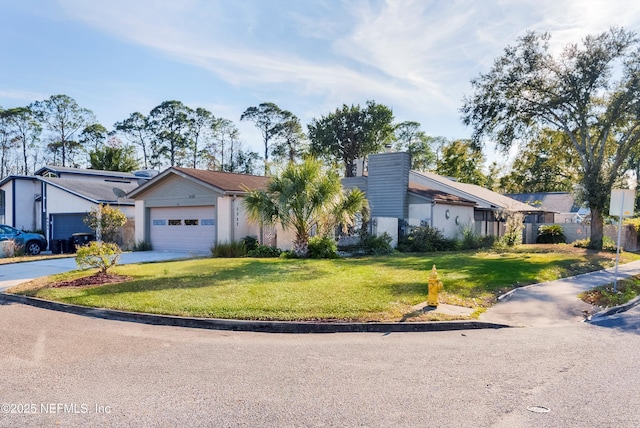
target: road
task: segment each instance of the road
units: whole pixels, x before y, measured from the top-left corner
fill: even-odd
[[[640,426],[640,329],[631,321],[640,317],[634,310],[619,316],[628,319],[610,326],[575,323],[560,326],[424,333],[294,335],[227,332],[144,325],[84,317],[15,304],[0,305],[0,334],[1,342],[0,411],[34,411],[30,414],[0,413],[0,427],[31,426],[337,426],[341,427],[362,426],[507,427]]]

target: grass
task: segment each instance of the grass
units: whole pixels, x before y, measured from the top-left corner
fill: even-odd
[[[507,253],[460,252],[337,259],[333,260],[229,259],[217,258],[118,266],[112,269],[113,273],[132,277],[129,282],[93,287],[49,287],[50,283],[90,275],[93,271],[75,271],[15,287],[12,292],[73,304],[132,311],[185,316],[269,320],[337,320],[388,321],[399,320],[414,312],[412,306],[424,301],[428,292],[427,281],[432,265],[436,264],[445,289],[440,295],[440,302],[475,308],[477,313],[494,303],[497,295],[516,287],[610,267],[614,262],[615,255],[574,249],[563,251],[557,245],[552,253],[532,247]],[[625,252],[626,262],[640,258]],[[430,319],[427,314],[410,320]]]
[[[630,301],[640,295],[640,277],[636,276],[631,278],[618,281],[617,288],[615,292],[612,284],[598,287],[580,294],[579,298],[586,302],[599,307],[611,307],[621,305]]]

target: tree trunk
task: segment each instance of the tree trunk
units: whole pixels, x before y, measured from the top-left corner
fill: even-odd
[[[304,258],[308,256],[309,249],[308,248],[308,235],[295,234],[297,235],[293,243],[293,251],[296,257]]]
[[[603,219],[601,210],[598,208],[591,207],[591,235],[589,247],[590,249],[601,250],[603,246]]]

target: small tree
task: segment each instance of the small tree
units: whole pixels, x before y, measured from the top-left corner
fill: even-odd
[[[504,221],[505,227],[505,234],[499,239],[502,243],[509,247],[521,244],[522,242],[522,232],[524,228],[524,222],[523,224],[524,217],[522,213],[516,211],[506,210],[502,210],[496,213],[496,219]]]
[[[83,269],[88,268],[99,268],[101,274],[106,274],[109,269],[117,264],[122,251],[116,244],[112,243],[100,242],[92,241],[89,245],[79,247],[76,254],[76,262],[79,268]]]
[[[115,242],[115,235],[119,227],[124,226],[127,220],[126,216],[123,212],[116,208],[113,208],[108,205],[99,204],[97,207],[93,207],[90,212],[84,220],[85,224],[95,232],[97,238],[109,242]]]

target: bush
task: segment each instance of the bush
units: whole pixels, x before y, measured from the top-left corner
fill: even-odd
[[[245,247],[247,252],[251,251],[257,248],[258,244],[258,240],[256,237],[252,236],[245,236],[242,240],[243,243],[244,241]]]
[[[98,268],[102,274],[106,274],[108,269],[116,265],[122,252],[119,246],[113,243],[100,242],[96,241],[92,241],[88,245],[82,246],[78,246],[76,256],[76,262],[79,268]]]
[[[496,238],[492,235],[486,235],[484,236],[476,234],[470,226],[463,228],[462,233],[462,239],[459,245],[461,249],[466,250],[483,249],[487,249],[491,248],[494,244]]]
[[[602,248],[604,251],[617,252],[617,246],[614,240],[607,236],[603,236],[603,246]],[[585,239],[581,240],[574,241],[571,245],[578,248],[583,248],[587,249],[590,245],[590,239]]]
[[[540,225],[538,231],[538,235],[535,243],[551,244],[566,243],[566,238],[560,225]]]
[[[212,257],[233,258],[243,257],[247,255],[246,247],[244,241],[234,241],[236,242],[222,243],[218,243],[215,247],[211,248]]]
[[[337,251],[337,245],[336,241],[332,238],[325,236],[314,236],[309,239],[308,248],[309,251],[308,256],[309,258],[318,259],[331,259],[339,257]]]
[[[150,242],[146,241],[139,241],[134,245],[133,250],[134,251],[150,251],[152,250],[152,246]]]
[[[428,226],[424,226],[415,229],[407,236],[400,238],[398,246],[398,250],[404,252],[423,252],[446,251],[456,250],[459,247],[457,241],[445,238],[441,231],[439,229]]]
[[[257,258],[267,258],[280,257],[281,253],[282,253],[280,249],[276,247],[269,246],[258,244],[256,248],[252,250],[247,252],[247,256]]]
[[[390,242],[394,239],[387,233],[385,232],[381,235],[375,236],[367,233],[362,236],[360,244],[362,249],[364,250],[366,254],[379,255],[385,255],[393,253],[393,249]]]

